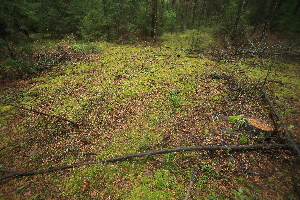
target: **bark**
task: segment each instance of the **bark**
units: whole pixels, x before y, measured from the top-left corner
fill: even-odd
[[[111,158],[104,160],[92,162],[82,163],[76,163],[74,164],[55,167],[50,168],[41,170],[36,170],[24,172],[15,171],[7,170],[0,170],[0,172],[5,173],[11,173],[11,174],[0,178],[0,180],[4,180],[9,178],[27,176],[42,174],[55,171],[72,168],[88,165],[94,164],[98,164],[113,163],[130,159],[140,157],[150,156],[155,155],[172,153],[176,152],[191,151],[197,151],[204,150],[211,151],[215,150],[234,151],[258,150],[283,149],[289,149],[290,147],[289,145],[283,144],[273,144],[271,145],[255,145],[233,146],[199,146],[187,147],[168,149],[159,150],[155,151],[140,153],[131,154],[118,157]],[[97,155],[99,154],[95,154],[93,155]]]

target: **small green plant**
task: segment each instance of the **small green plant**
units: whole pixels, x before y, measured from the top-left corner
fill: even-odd
[[[234,194],[236,195],[237,199],[241,199],[242,200],[247,199],[247,196],[243,195],[244,192],[242,188],[238,188],[238,189],[233,191]]]
[[[246,119],[244,117],[240,116],[229,116],[228,119],[229,122],[235,125],[233,126],[238,129],[246,125]]]
[[[95,43],[91,43],[87,44],[78,44],[72,45],[70,49],[77,51],[81,51],[87,53],[98,53],[102,51],[102,47],[99,45]]]
[[[179,95],[180,92],[178,91],[171,91],[169,97],[170,100],[173,107],[174,106],[176,108],[181,107],[181,99]]]
[[[39,157],[37,156],[32,156],[30,157],[31,161],[35,162],[39,160]]]
[[[265,132],[261,132],[260,131],[259,136],[262,138],[266,137],[266,133]]]
[[[291,130],[295,127],[293,125],[289,125],[288,128],[289,131],[293,131]]]
[[[239,139],[240,143],[243,144],[248,144],[248,140],[245,138],[243,137]]]

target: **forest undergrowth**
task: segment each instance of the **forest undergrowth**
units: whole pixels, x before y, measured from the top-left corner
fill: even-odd
[[[276,135],[267,136],[262,133],[255,134],[244,126],[240,119],[247,117],[259,119],[272,128],[275,124],[270,115],[270,108],[264,99],[260,87],[264,85],[292,135],[296,143],[300,143],[300,94],[299,63],[253,57],[240,60],[213,60],[197,54],[192,55],[170,34],[167,39],[158,44],[144,43],[125,45],[106,43],[92,43],[97,52],[92,51],[82,54],[89,59],[70,59],[62,64],[51,66],[51,70],[45,70],[37,76],[24,80],[17,80],[3,83],[0,89],[1,100],[0,109],[0,156],[0,170],[27,171],[43,169],[64,165],[101,160],[129,154],[173,148],[196,146],[232,146],[266,144],[285,144],[283,132],[279,129]],[[121,162],[91,165],[32,176],[12,178],[1,181],[0,190],[1,199],[185,199],[192,174],[198,169],[190,192],[190,199],[299,199],[299,165],[292,165],[294,155],[287,149],[266,150],[234,152],[228,151],[198,151],[173,153],[136,158]],[[1,177],[10,174],[2,171]],[[75,123],[70,123],[63,118]]]

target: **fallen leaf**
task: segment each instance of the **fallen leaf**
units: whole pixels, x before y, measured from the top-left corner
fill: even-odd
[[[189,130],[187,129],[182,129],[183,132],[189,132]]]
[[[148,175],[150,174],[150,170],[149,169],[145,169],[145,174]]]
[[[90,196],[94,197],[99,195],[97,193],[96,191],[91,191],[90,194]]]
[[[220,172],[222,169],[220,165],[219,165],[215,168],[215,172]]]
[[[85,181],[83,187],[82,188],[82,192],[85,192],[90,182],[91,181]]]
[[[31,191],[27,191],[29,192],[24,193],[24,196],[30,196],[31,195]]]
[[[254,180],[257,182],[261,181],[259,180],[261,179],[257,176],[254,176]]]

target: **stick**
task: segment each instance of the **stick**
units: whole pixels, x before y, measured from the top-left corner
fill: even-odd
[[[285,134],[287,142],[290,145],[296,155],[297,154],[300,158],[300,151],[298,147],[292,137],[289,131],[288,130],[287,126],[283,123],[283,119],[282,118],[276,109],[274,105],[270,99],[266,92],[266,89],[264,85],[261,89],[263,93],[266,100],[270,106],[272,112],[280,123],[281,125],[284,129]]]
[[[211,150],[218,150],[233,151],[256,150],[263,150],[276,149],[280,148],[283,149],[288,148],[291,146],[284,144],[274,144],[272,145],[255,145],[233,146],[197,146],[177,148],[159,150],[155,151],[140,153],[131,154],[118,157],[110,158],[105,160],[83,163],[76,163],[74,164],[55,167],[50,168],[41,170],[22,172],[14,171],[10,171],[11,174],[7,176],[1,177],[0,180],[9,179],[7,178],[26,176],[41,174],[65,169],[78,167],[87,165],[96,164],[113,163],[115,162],[127,160],[132,158],[141,157],[152,155],[164,154],[176,152],[188,151]],[[8,170],[0,170],[0,172],[8,172]]]
[[[193,185],[197,174],[200,168],[198,166],[194,168],[194,171],[192,176],[191,177],[187,192],[184,200],[189,200],[191,191]]]
[[[0,102],[0,103],[8,105],[21,109],[25,110],[39,114],[55,118],[65,121],[66,121],[74,125],[75,126],[80,126],[80,124],[76,122],[69,120],[60,116],[54,115],[49,114],[41,112],[31,108],[29,109],[22,106],[20,106],[8,103],[2,102]]]

